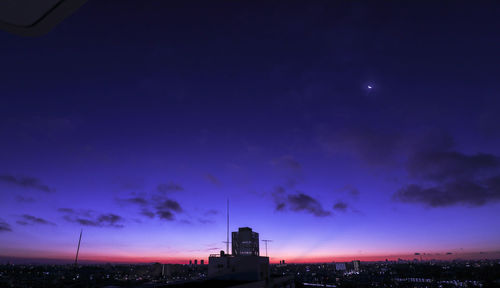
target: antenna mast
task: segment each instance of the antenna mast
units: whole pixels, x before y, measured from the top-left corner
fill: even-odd
[[[229,199],[227,199],[227,233],[226,250],[226,254],[230,255],[229,254]]]
[[[79,240],[78,245],[76,256],[75,261],[75,266],[77,266],[78,257],[79,253],[80,246],[82,235],[83,229],[81,229]]]
[[[272,242],[274,240],[266,240],[268,239],[264,240],[264,239],[262,240],[265,244],[266,257],[268,257],[268,251],[267,246],[268,248],[268,242]]]

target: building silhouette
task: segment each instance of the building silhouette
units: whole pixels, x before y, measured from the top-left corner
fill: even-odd
[[[249,256],[247,255],[259,256],[259,235],[257,232],[253,232],[251,228],[247,227],[239,228],[237,232],[232,232],[232,254],[236,256]]]
[[[220,254],[212,254],[209,256],[208,271],[208,279],[243,281],[268,281],[270,272],[269,265],[269,258],[259,256],[259,238],[258,233],[254,232],[248,227],[243,227],[232,233],[232,255],[228,255],[224,251],[220,251]]]
[[[353,262],[352,260],[354,270],[355,272],[359,272],[360,270],[360,261],[358,260],[354,260]]]

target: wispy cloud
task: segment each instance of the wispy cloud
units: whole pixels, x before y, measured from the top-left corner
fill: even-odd
[[[12,230],[11,226],[6,222],[0,219],[0,232],[11,232]]]
[[[41,218],[26,214],[25,214],[21,216],[21,220],[17,220],[19,221],[15,222],[21,225],[34,225],[38,224],[43,225],[49,225],[56,226],[56,224],[45,219]]]
[[[57,210],[64,214],[63,218],[68,222],[77,223],[84,226],[102,227],[123,228],[124,226],[122,223],[126,220],[121,216],[117,215],[113,213],[104,213],[98,214],[91,210],[77,211],[73,209],[69,208],[61,208]]]
[[[217,186],[220,186],[221,184],[220,180],[218,178],[211,174],[206,174],[205,177],[208,181]]]
[[[159,184],[157,187],[157,191],[162,193],[175,192],[180,191],[184,191],[184,189],[181,185],[171,182],[170,183],[164,184]]]
[[[347,210],[348,206],[347,202],[339,201],[337,202],[333,205],[333,209],[341,212],[345,212]]]
[[[27,197],[19,195],[18,194],[15,198],[16,201],[22,203],[34,203],[35,201],[35,199],[31,197]]]
[[[157,217],[162,220],[171,221],[176,220],[176,214],[183,213],[183,210],[179,202],[168,197],[163,194],[165,193],[157,193],[150,196],[145,195],[139,196],[134,196],[127,198],[116,199],[120,204],[127,204],[134,205],[139,207],[140,215],[151,219]]]
[[[25,188],[33,189],[49,193],[50,192],[54,192],[55,190],[44,184],[38,179],[33,177],[16,176],[5,174],[1,175],[0,176],[0,182],[8,183],[14,185]]]

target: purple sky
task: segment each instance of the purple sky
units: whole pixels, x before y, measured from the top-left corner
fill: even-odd
[[[295,262],[346,259],[382,259],[425,252],[428,257],[498,257],[500,252],[500,177],[500,56],[500,5],[495,2],[440,4],[302,2],[233,2],[91,1],[43,38],[23,38],[0,32],[0,257],[72,258],[81,227],[83,231],[81,259],[105,261],[164,261],[177,262],[205,258],[225,247],[225,199],[231,202],[231,231],[246,225],[260,233],[261,239],[272,239],[269,248],[271,260],[288,259]]]

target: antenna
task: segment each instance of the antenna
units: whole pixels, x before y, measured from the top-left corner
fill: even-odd
[[[78,257],[79,253],[80,246],[82,235],[83,229],[81,229],[79,240],[78,245],[76,256],[75,261],[75,266],[77,266]]]
[[[268,251],[267,246],[268,248],[268,242],[273,242],[273,240],[272,240],[271,240],[264,239],[260,241],[263,241],[265,244],[266,257],[268,257]]]
[[[230,255],[229,254],[229,199],[227,199],[227,232],[226,249],[226,254]]]

